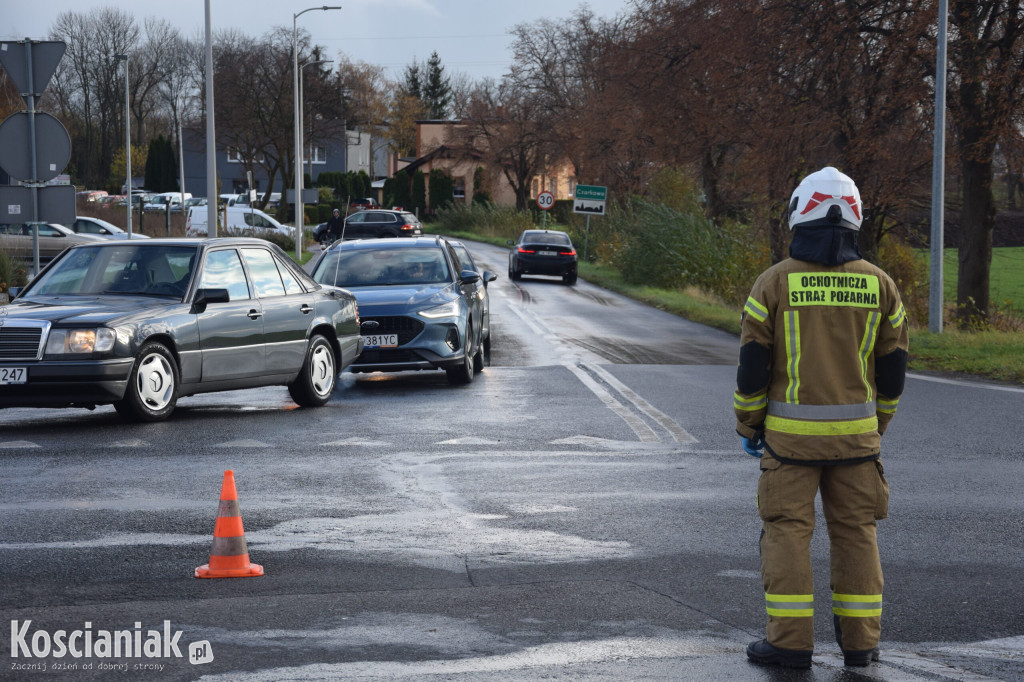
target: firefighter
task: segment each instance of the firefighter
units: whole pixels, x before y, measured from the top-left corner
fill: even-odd
[[[815,495],[820,491],[830,542],[832,609],[835,634],[847,666],[865,666],[878,659],[883,580],[876,540],[876,521],[887,516],[889,490],[880,459],[880,439],[895,412],[904,387],[908,346],[908,321],[894,281],[881,269],[861,259],[857,245],[863,212],[859,191],[851,178],[828,166],[805,177],[794,192],[789,203],[790,257],[768,269],[758,277],[744,307],[734,408],[743,450],[761,459],[756,501],[762,523],[760,553],[767,614],[766,637],[747,646],[747,656],[757,663],[809,669],[814,647],[814,593],[810,549],[815,520]]]

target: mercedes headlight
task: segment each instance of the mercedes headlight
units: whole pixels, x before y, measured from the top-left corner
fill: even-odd
[[[114,329],[101,327],[102,328],[76,329],[51,329],[45,350],[46,354],[77,354],[106,352],[112,350],[115,344],[116,335]]]

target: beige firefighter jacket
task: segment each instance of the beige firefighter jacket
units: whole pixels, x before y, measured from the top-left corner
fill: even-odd
[[[878,457],[881,436],[894,414],[903,386],[908,346],[906,313],[895,284],[885,272],[862,259],[831,266],[790,258],[766,270],[755,283],[743,311],[740,360],[734,404],[738,434],[750,438],[763,431],[768,452],[782,461],[821,464]]]

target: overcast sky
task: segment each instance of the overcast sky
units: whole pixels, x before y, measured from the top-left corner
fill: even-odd
[[[305,12],[297,21],[300,28],[309,31],[315,44],[325,45],[330,58],[342,51],[352,59],[386,67],[389,78],[400,78],[406,65],[414,60],[425,61],[436,49],[448,73],[463,72],[474,80],[488,76],[500,79],[512,61],[508,31],[516,25],[544,18],[555,20],[569,16],[583,3],[599,16],[612,17],[627,11],[631,0],[590,0],[584,3],[574,0],[340,0],[329,0],[328,4],[341,5],[343,10]],[[45,39],[57,15],[66,11],[82,13],[107,6],[131,10],[140,24],[147,17],[163,18],[177,25],[187,37],[200,35],[204,32],[205,0],[127,0],[117,3],[101,0],[0,0],[0,40]],[[211,22],[214,30],[233,27],[258,37],[277,25],[292,29],[293,15],[309,7],[319,6],[308,0],[211,0]]]

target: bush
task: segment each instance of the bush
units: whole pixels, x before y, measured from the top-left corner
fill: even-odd
[[[24,286],[27,282],[27,269],[23,262],[11,257],[6,253],[0,250],[0,293],[8,293],[10,288]]]
[[[614,236],[610,243],[596,244],[602,256],[621,272],[625,281],[634,284],[644,284],[667,289],[682,289],[691,286],[717,294],[728,302],[739,303],[745,298],[753,281],[766,264],[759,263],[763,258],[759,250],[751,247],[742,226],[729,223],[717,225],[704,216],[702,210],[695,208],[683,212],[665,205],[634,200],[622,207],[617,207],[608,214],[608,229]]]
[[[295,250],[295,242],[293,238],[278,232],[268,230],[258,232],[252,235],[273,243],[279,246],[287,253],[292,254]],[[310,238],[307,230],[307,243]]]
[[[469,204],[454,204],[437,212],[437,230],[442,233],[467,232],[507,239],[516,239],[522,231],[535,228],[530,214],[517,211],[514,207],[502,207],[473,202]]]
[[[927,326],[929,318],[929,273],[925,261],[915,253],[913,249],[900,239],[890,233],[880,242],[878,254],[879,266],[895,281],[907,312],[909,322],[915,326]]]

